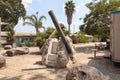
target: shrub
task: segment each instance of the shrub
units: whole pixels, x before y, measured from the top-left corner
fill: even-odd
[[[77,33],[77,34],[79,38],[81,43],[85,43],[88,42],[88,37],[86,37],[84,32],[81,32]]]
[[[99,42],[99,40],[95,35],[93,38],[93,42]]]
[[[36,38],[35,39],[36,43],[37,41],[37,47],[38,45],[40,49],[46,40],[46,34],[44,33],[38,33]]]
[[[10,42],[14,42],[16,39],[16,37],[10,33],[7,33],[7,40]]]
[[[37,47],[38,45],[40,49],[44,43],[45,43],[46,39],[50,38],[49,37],[55,29],[50,27],[48,27],[46,31],[42,33],[38,33],[36,38],[34,39],[37,44]],[[62,29],[65,35],[69,34],[68,33],[68,32],[64,26],[61,26]],[[57,31],[56,32],[53,36],[55,38],[59,38],[60,35],[59,35]]]

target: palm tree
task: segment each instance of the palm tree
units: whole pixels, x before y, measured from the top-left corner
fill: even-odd
[[[65,3],[65,8],[64,6],[65,10],[65,13],[67,17],[68,29],[70,35],[70,26],[72,22],[72,18],[73,14],[75,11],[75,2],[74,4],[72,0],[69,0],[69,1]]]
[[[36,15],[33,15],[24,17],[24,21],[23,25],[27,24],[30,25],[34,26],[36,30],[36,33],[39,33],[39,28],[43,28],[44,29],[42,22],[43,19],[47,20],[46,19],[46,17],[44,16],[40,16],[38,19],[38,12],[36,12]]]

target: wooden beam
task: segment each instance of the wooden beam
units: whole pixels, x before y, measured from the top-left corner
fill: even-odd
[[[68,52],[68,54],[73,54],[73,52],[69,44],[65,38],[65,36],[56,18],[52,10],[51,10],[48,12],[55,26],[57,31],[58,31],[58,33],[61,37],[64,44]]]

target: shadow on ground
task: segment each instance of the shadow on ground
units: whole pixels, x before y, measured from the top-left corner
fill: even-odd
[[[76,47],[75,49],[76,53],[83,53],[88,54],[93,52],[92,48],[93,50],[94,48],[94,46],[86,46],[84,47]]]
[[[32,74],[33,73],[25,74],[12,77],[8,76],[0,78],[0,80],[66,80],[67,69],[63,69],[53,68],[33,68],[35,69],[32,68],[30,69],[25,69],[21,70],[23,71],[23,74],[25,70],[25,73],[28,73],[30,71],[34,71],[35,73],[36,70],[45,69],[50,73],[45,74],[44,72],[44,74],[40,73]]]
[[[105,75],[108,76],[113,80],[120,80],[120,67],[117,67],[113,65],[111,60],[109,59],[107,59],[101,56],[99,56],[95,59],[91,59],[88,63],[88,65],[96,68],[100,71]]]
[[[10,78],[6,77],[0,78],[0,80],[20,80],[21,76],[15,76],[17,77],[12,77]]]
[[[0,78],[0,80],[51,80],[53,79],[49,79],[45,76],[41,75],[34,75],[28,78],[23,75],[19,75],[21,76],[11,77],[10,78],[6,77]]]

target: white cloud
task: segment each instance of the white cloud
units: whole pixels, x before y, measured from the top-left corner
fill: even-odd
[[[82,3],[80,3],[81,6],[85,6],[86,4],[86,2]]]
[[[63,13],[65,13],[65,4],[63,4],[62,9]]]
[[[23,0],[23,2],[28,3],[32,3],[32,0]]]
[[[35,30],[34,26],[27,25],[23,25],[23,19],[21,18],[20,17],[18,23],[14,28],[14,30],[17,32],[35,32]]]
[[[75,7],[76,13],[79,13],[81,8],[81,7],[85,6],[86,3],[82,3],[80,4]]]
[[[82,6],[76,6],[75,11],[77,13],[81,12],[80,11],[80,7]]]
[[[30,4],[32,3],[32,0],[22,0],[22,2],[27,10],[28,9],[30,8],[29,5]]]
[[[73,22],[72,23],[71,28],[71,32],[74,33],[79,31],[79,27],[80,23],[79,21],[75,21]]]

